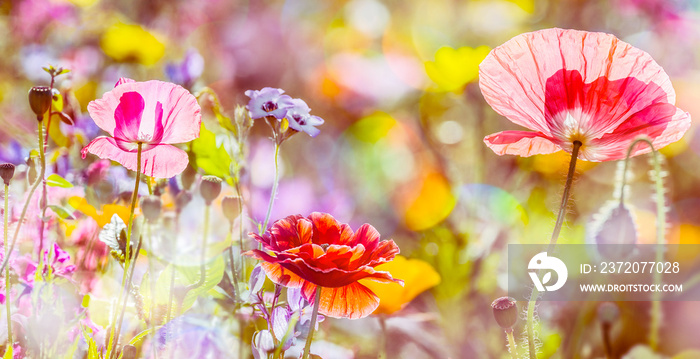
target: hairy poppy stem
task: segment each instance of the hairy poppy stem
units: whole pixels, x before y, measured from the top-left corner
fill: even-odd
[[[513,330],[511,328],[510,330],[506,330],[507,337],[509,345],[509,350],[511,358],[512,359],[518,359],[516,348],[517,348],[513,334]]]
[[[578,154],[582,144],[580,141],[574,141],[571,157],[563,194],[556,221],[553,233],[546,251],[551,252],[555,246],[562,228],[567,209],[568,201],[570,196],[570,192],[573,182]],[[529,355],[530,359],[537,359],[534,328],[534,316],[536,303],[539,292],[534,286],[528,303],[526,323],[526,328],[528,340]]]
[[[9,266],[5,268],[5,286],[6,292],[5,301],[7,321],[8,339],[8,350],[12,349],[13,342],[11,318],[10,297]],[[3,224],[4,234],[3,240],[4,244],[5,257],[9,257],[11,255],[8,251],[8,228],[9,206],[9,198],[8,194],[9,190],[9,185],[5,184],[4,189],[4,220]]]
[[[131,263],[131,255],[130,251],[133,220],[138,196],[138,191],[140,182],[141,168],[142,142],[137,143],[137,162],[135,186],[132,196],[129,218],[128,217],[125,251],[125,260],[124,271],[122,281],[122,286],[117,303],[118,307],[121,302],[124,295],[128,298],[128,294],[125,293],[129,284],[128,277],[129,267]],[[118,312],[115,310],[111,323],[112,323],[110,333],[106,357],[112,359],[117,350],[114,350],[116,316]],[[119,327],[121,327],[121,321],[120,319]],[[123,319],[123,310],[121,316]],[[126,299],[124,301],[126,304]]]
[[[624,195],[624,187],[626,183],[626,172],[629,160],[633,150],[639,142],[645,142],[651,149],[651,153],[655,176],[655,201],[657,206],[656,227],[657,246],[656,249],[656,262],[663,262],[664,258],[663,250],[663,246],[665,242],[665,225],[666,219],[663,178],[661,164],[656,151],[651,140],[643,137],[634,140],[628,148],[622,180],[621,199]],[[651,301],[651,313],[649,334],[648,338],[650,347],[655,351],[659,343],[659,331],[662,313],[661,304],[659,300],[660,293],[655,292],[652,294],[654,300]],[[661,283],[661,274],[655,271],[653,279],[655,284]]]
[[[315,298],[311,320],[307,337],[303,353],[302,359],[308,359],[310,352],[310,347],[312,342],[316,324],[320,302],[322,287],[318,286],[316,288]]]
[[[36,190],[41,182],[41,178],[43,178],[45,174],[45,166],[41,166],[39,174],[35,180],[30,190],[19,218],[17,224],[9,250],[5,253],[11,253],[14,249],[18,236],[28,209],[29,204]],[[38,136],[41,143],[43,129],[43,121],[38,121]],[[3,273],[9,261],[10,256],[6,255],[1,268],[0,269],[0,273]],[[39,146],[39,150],[41,163],[45,163],[45,155],[43,146]]]
[[[260,236],[266,231],[269,220],[274,202],[277,194],[277,190],[279,181],[279,169],[278,162],[279,152],[281,144],[277,141],[275,141],[274,164],[275,169],[274,174],[274,178],[270,196],[270,199],[267,211],[263,225],[260,231]]]

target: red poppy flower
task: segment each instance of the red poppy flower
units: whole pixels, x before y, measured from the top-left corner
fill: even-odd
[[[575,141],[582,142],[578,157],[591,161],[619,160],[626,157],[627,148],[636,137],[645,136],[651,139],[656,149],[679,140],[690,126],[690,115],[674,106],[676,96],[669,77],[649,54],[622,41],[610,34],[558,29],[547,29],[517,36],[492,51],[480,65],[480,88],[487,102],[500,114],[517,124],[533,131],[505,131],[487,136],[484,141],[497,155],[512,154],[523,156],[552,153],[561,150],[571,152]],[[650,152],[649,147],[640,143],[631,154],[636,155]]]
[[[276,221],[268,231],[261,236],[251,233],[250,235],[263,245],[263,250],[252,250],[244,254],[263,261],[262,266],[269,278],[275,283],[292,288],[302,288],[302,294],[310,303],[314,300],[317,286],[322,288],[319,313],[330,317],[355,319],[367,316],[377,308],[380,299],[369,289],[357,281],[361,279],[370,279],[382,282],[403,282],[393,278],[389,272],[377,271],[373,267],[392,260],[399,252],[399,248],[392,240],[380,241],[380,234],[370,224],[364,224],[354,233],[348,225],[339,223],[330,214],[314,212],[306,218],[300,215],[295,215]]]

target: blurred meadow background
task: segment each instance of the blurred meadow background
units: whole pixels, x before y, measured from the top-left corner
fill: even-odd
[[[367,221],[398,244],[402,256],[423,261],[416,269],[406,264],[393,275],[406,281],[405,291],[386,300],[385,313],[358,320],[326,318],[316,336],[323,358],[375,358],[384,322],[389,358],[509,358],[504,331],[496,324],[489,304],[506,294],[506,251],[508,243],[546,243],[551,234],[570,156],[564,152],[525,158],[496,155],[483,144],[484,135],[518,127],[490,109],[478,88],[478,66],[489,51],[519,33],[554,27],[608,32],[649,53],[670,75],[677,93],[677,106],[691,114],[694,123],[681,141],[664,148],[667,195],[669,243],[700,243],[700,84],[700,0],[665,0],[557,1],[533,0],[349,0],[228,1],[220,0],[117,1],[91,0],[2,0],[0,10],[0,161],[18,165],[15,182],[32,169],[26,162],[36,145],[36,124],[27,101],[27,89],[51,81],[42,68],[50,64],[72,70],[55,81],[74,126],[55,120],[49,130],[48,173],[56,173],[76,186],[50,189],[49,202],[73,208],[76,213],[61,219],[48,237],[69,254],[76,271],[61,289],[63,301],[51,309],[54,316],[22,324],[29,338],[79,331],[75,313],[85,309],[95,334],[107,328],[108,299],[115,295],[122,272],[109,258],[105,245],[89,241],[107,223],[111,205],[127,205],[134,176],[119,165],[107,166],[99,176],[93,170],[97,157],[80,158],[80,149],[100,131],[87,114],[87,104],[111,89],[121,76],[143,81],[154,79],[178,83],[195,94],[207,88],[218,96],[219,105],[208,92],[199,96],[205,130],[193,171],[225,178],[223,194],[236,194],[227,172],[232,159],[226,150],[231,144],[217,116],[233,116],[234,106],[247,104],[246,90],[274,86],[302,99],[325,121],[315,139],[300,133],[286,142],[280,153],[280,185],[270,220],[321,210],[356,228]],[[611,336],[616,357],[645,358],[667,357],[700,358],[700,302],[664,302],[659,348],[646,347],[650,303],[619,302],[619,316],[612,325]],[[538,326],[541,358],[605,358],[595,302],[541,302]],[[274,176],[274,146],[267,126],[256,122],[247,141],[241,181],[245,220],[238,222],[248,232],[264,219]],[[584,243],[594,214],[614,195],[616,164],[580,161],[569,214],[559,243]],[[204,348],[215,357],[237,357],[239,344],[249,356],[253,327],[244,329],[246,342],[240,345],[226,306],[213,294],[200,296],[184,316],[193,334],[183,340],[193,348]],[[173,195],[164,195],[164,211],[179,212],[179,231],[160,230],[152,253],[188,252],[198,247],[203,201],[196,196],[185,209],[178,208]],[[634,160],[630,189],[640,243],[654,243],[656,212],[646,155]],[[212,243],[225,243],[229,227],[218,206],[213,213]],[[19,252],[38,258],[36,237],[20,235]],[[28,186],[18,184],[10,195],[21,199]],[[523,320],[515,327],[516,342],[523,337]],[[137,266],[135,281],[140,281],[145,270]],[[127,312],[126,325],[137,320]]]

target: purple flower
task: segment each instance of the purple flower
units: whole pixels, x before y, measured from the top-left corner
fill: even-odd
[[[165,72],[170,81],[182,85],[186,88],[191,88],[193,83],[202,75],[204,68],[204,58],[194,49],[189,49],[181,63],[170,63],[165,66]]]
[[[321,131],[315,127],[324,123],[324,120],[317,116],[309,115],[310,109],[304,101],[300,99],[291,99],[293,106],[287,110],[286,117],[289,122],[289,127],[297,131],[306,133],[312,137],[317,136]]]
[[[280,120],[284,118],[289,108],[293,106],[292,98],[287,95],[283,95],[284,91],[282,89],[266,87],[261,90],[246,90],[245,95],[251,98],[251,99],[246,107],[250,114],[252,119],[259,119],[268,116],[273,116]]]

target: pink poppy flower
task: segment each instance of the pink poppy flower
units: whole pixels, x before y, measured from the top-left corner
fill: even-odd
[[[159,81],[135,82],[130,79],[121,78],[112,90],[104,94],[102,98],[91,102],[88,106],[88,111],[97,125],[112,137],[102,136],[95,139],[82,149],[81,154],[84,159],[88,152],[96,155],[101,158],[118,162],[128,169],[136,172],[138,142],[142,143],[141,168],[142,173],[151,177],[162,178],[172,177],[182,172],[188,164],[188,157],[186,152],[170,144],[189,142],[199,136],[201,120],[200,109],[195,97],[179,85]]]
[[[574,141],[581,141],[579,157],[589,161],[619,160],[625,158],[628,147],[635,138],[642,136],[650,138],[657,149],[679,140],[690,126],[690,115],[674,106],[676,96],[669,77],[649,54],[622,41],[610,34],[558,29],[549,29],[519,35],[493,50],[480,65],[480,88],[486,100],[494,110],[511,121],[533,131],[504,131],[484,137],[485,144],[499,155],[512,154],[523,156],[552,153],[561,150],[572,152]],[[631,154],[636,155],[651,152],[648,146],[639,144]]]

